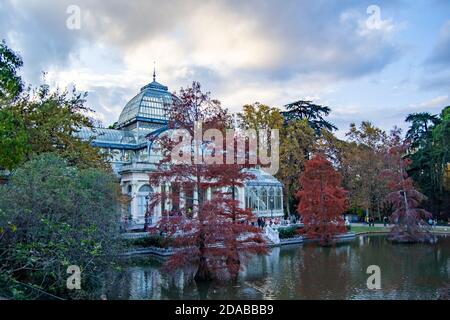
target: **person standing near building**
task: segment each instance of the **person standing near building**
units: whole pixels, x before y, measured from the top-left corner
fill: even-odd
[[[387,226],[388,219],[387,216],[385,216],[383,217],[384,227],[388,227]]]

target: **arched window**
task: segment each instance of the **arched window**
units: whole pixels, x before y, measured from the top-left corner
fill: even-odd
[[[269,190],[269,194],[268,203],[269,210],[274,210],[275,206],[274,200],[275,202],[274,195],[274,189],[272,186]]]
[[[259,207],[259,211],[266,211],[267,209],[268,200],[268,196],[267,189],[266,188],[262,188],[260,195]]]
[[[149,198],[151,193],[153,193],[153,190],[151,186],[147,185],[142,185],[144,186],[141,186],[138,192],[137,198],[138,202],[138,215],[140,218],[144,217],[147,210]]]
[[[153,192],[153,190],[151,186],[149,185],[144,185],[140,187],[139,192],[139,193],[144,192],[148,192],[146,193]]]
[[[275,209],[278,210],[282,210],[282,188],[276,188],[275,203]]]
[[[253,188],[249,191],[251,192],[250,201],[251,208],[256,211],[258,211],[258,190],[255,188]]]

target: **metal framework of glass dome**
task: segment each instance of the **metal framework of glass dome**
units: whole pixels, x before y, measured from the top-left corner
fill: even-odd
[[[153,81],[141,88],[140,92],[127,103],[123,109],[120,115],[115,129],[97,128],[93,129],[87,128],[81,128],[77,134],[77,136],[84,140],[91,140],[94,146],[107,148],[130,149],[138,150],[146,148],[148,141],[145,137],[149,134],[163,130],[167,127],[168,119],[168,114],[172,108],[176,97],[168,91],[168,87],[156,82],[156,75],[154,71],[153,77]]]
[[[160,124],[166,124],[168,121],[168,114],[170,111],[174,101],[174,96],[168,91],[168,87],[156,82],[154,73],[153,77],[153,81],[147,85],[141,88],[141,91],[127,103],[119,117],[117,128],[125,128],[135,122],[139,121]]]
[[[136,137],[132,131],[125,130],[121,130],[102,128],[96,128],[92,129],[88,128],[82,128],[77,134],[78,137],[84,140],[92,140],[92,145],[99,147],[113,147],[116,145],[123,148],[135,148],[137,144]]]
[[[116,173],[120,172],[124,164],[130,163],[130,161],[147,162],[154,158],[151,157],[151,144],[146,137],[150,134],[154,134],[158,135],[167,130],[168,114],[172,108],[175,96],[168,91],[168,87],[156,82],[154,73],[152,82],[141,88],[140,92],[127,103],[120,115],[115,129],[97,128],[92,129],[88,128],[82,128],[75,134],[83,140],[90,141],[93,146],[101,148],[103,152],[107,154]]]

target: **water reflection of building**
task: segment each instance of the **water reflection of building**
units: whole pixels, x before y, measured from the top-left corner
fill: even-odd
[[[159,265],[151,265],[153,266],[128,267],[121,280],[124,286],[117,286],[124,292],[120,292],[120,297],[133,300],[148,299],[154,300],[169,299],[181,299],[186,298],[191,294],[193,299],[198,295],[192,288],[193,283],[192,278],[193,272],[192,268],[185,268],[172,273],[166,272]]]
[[[450,237],[440,239],[436,246],[417,244],[413,246],[390,244],[384,236],[370,236],[371,241],[366,241],[362,247],[357,240],[334,247],[322,247],[311,244],[286,246],[275,248],[269,258],[259,256],[246,263],[246,268],[240,275],[238,285],[222,283],[211,290],[207,298],[230,299],[258,299],[265,298],[288,299],[436,299],[438,290],[448,282],[450,254]],[[134,292],[131,297],[141,299],[196,299],[201,298],[198,287],[191,281],[194,269],[184,269],[173,276],[161,269],[160,263],[149,266],[149,258],[142,266],[131,267],[131,274],[128,270],[120,273],[120,281],[112,281],[112,289],[107,294],[108,298],[129,298],[128,292]],[[368,290],[367,283],[369,275],[366,271],[369,265],[378,265],[381,270],[381,290]],[[156,276],[150,276],[154,272],[160,273]],[[122,292],[117,294],[118,289]]]
[[[140,268],[131,268],[128,270],[129,278],[129,285],[131,289],[129,293],[129,298],[133,300],[138,299],[161,299],[161,275],[159,270],[151,268]]]
[[[94,146],[101,148],[102,152],[107,154],[113,168],[119,177],[123,193],[131,196],[132,200],[127,212],[136,226],[143,225],[149,196],[152,192],[178,192],[181,196],[184,191],[169,184],[155,187],[156,189],[148,184],[148,174],[154,170],[161,157],[157,150],[157,144],[149,141],[146,137],[150,134],[157,137],[167,133],[168,114],[178,98],[169,92],[168,87],[156,82],[154,73],[152,82],[146,85],[126,104],[119,117],[114,129],[97,128],[93,130],[84,127],[78,134],[82,139],[91,140]],[[259,169],[252,169],[251,173],[255,175],[256,179],[247,182],[245,187],[237,189],[237,197],[241,203],[242,207],[251,208],[258,216],[269,217],[283,216],[283,199],[282,184],[272,176]],[[163,211],[171,209],[171,203],[167,201],[155,209],[153,223],[159,219]],[[209,189],[206,193],[206,198],[211,198],[213,191]],[[193,202],[197,201],[194,196]]]
[[[273,247],[268,255],[260,255],[252,257],[251,262],[247,263],[245,268],[241,272],[242,277],[248,280],[251,279],[257,279],[269,274],[280,272],[280,253],[281,247]]]

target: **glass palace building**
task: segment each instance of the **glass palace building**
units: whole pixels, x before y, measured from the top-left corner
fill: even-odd
[[[144,225],[149,195],[154,192],[161,192],[161,190],[171,190],[171,186],[150,186],[148,174],[156,169],[156,165],[161,159],[149,140],[148,135],[157,136],[167,131],[168,120],[167,116],[174,104],[177,97],[170,93],[167,87],[155,81],[155,75],[153,75],[153,81],[147,85],[141,88],[140,92],[127,103],[121,113],[114,129],[97,128],[93,129],[83,128],[77,133],[80,138],[91,141],[92,145],[99,148],[108,155],[112,166],[120,181],[123,193],[129,195],[132,199],[128,209],[128,217],[131,226],[138,228]],[[283,198],[282,185],[277,179],[261,170],[255,168],[249,170],[256,178],[246,182],[245,187],[236,189],[238,198],[244,208],[252,208],[258,217],[274,218],[283,216]],[[164,210],[170,209],[171,203],[163,203],[154,211],[150,221],[151,225],[157,222]],[[206,197],[211,197],[212,191],[208,190]]]

